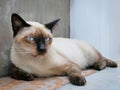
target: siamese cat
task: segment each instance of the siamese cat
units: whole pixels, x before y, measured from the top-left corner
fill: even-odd
[[[85,85],[86,81],[85,77],[81,75],[81,71],[87,68],[91,67],[97,70],[101,70],[105,68],[106,66],[111,67],[117,67],[117,64],[113,61],[104,57],[93,47],[87,43],[86,42],[72,39],[62,38],[53,38],[52,33],[53,27],[58,23],[59,19],[56,20],[46,24],[41,24],[37,22],[30,21],[26,21],[18,15],[14,13],[11,17],[12,26],[13,32],[13,42],[10,55],[12,64],[13,64],[11,70],[11,77],[20,80],[25,80],[30,81],[34,79],[34,77],[47,77],[59,75],[68,75],[68,77],[71,83],[75,85],[79,85],[80,86]]]

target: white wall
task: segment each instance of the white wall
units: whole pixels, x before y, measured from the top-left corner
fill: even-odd
[[[119,60],[120,58],[120,0],[71,0],[70,11],[70,36],[71,38],[75,38],[85,40],[97,48],[104,56],[114,59]]]

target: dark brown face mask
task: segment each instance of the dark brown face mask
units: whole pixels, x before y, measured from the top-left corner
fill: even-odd
[[[41,52],[41,54],[46,52],[46,48],[45,39],[43,38],[39,38],[36,43],[37,45],[37,50],[40,54]]]

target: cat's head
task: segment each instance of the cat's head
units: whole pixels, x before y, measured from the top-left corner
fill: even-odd
[[[52,30],[53,28],[59,20],[59,19],[56,20],[46,24],[41,24],[37,22],[27,22],[22,18],[18,15],[16,14],[12,14],[11,18],[13,33],[13,44],[16,51],[16,52],[21,54],[24,53],[22,54],[27,54],[31,55],[35,57],[40,55],[44,55],[46,53],[52,42],[53,37],[52,36]]]

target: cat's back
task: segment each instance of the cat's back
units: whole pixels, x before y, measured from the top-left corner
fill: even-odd
[[[63,49],[71,49],[73,52],[73,49],[78,49],[76,50],[82,49],[86,49],[90,50],[91,48],[91,51],[93,47],[89,44],[82,40],[73,39],[65,38],[54,38],[53,40],[53,44],[52,45],[57,48],[60,49],[58,48]]]
[[[54,38],[53,40],[53,44],[52,45],[57,49],[63,53],[64,53],[68,54],[66,53],[70,54],[68,53],[73,54],[77,54],[81,55],[87,53],[84,51],[88,50],[86,51],[93,53],[91,52],[95,52],[94,51],[93,47],[84,41],[83,40],[79,40],[66,38]]]
[[[65,38],[54,38],[53,42],[52,46],[53,44],[53,48],[54,46],[59,52],[60,50],[60,54],[61,53],[68,58],[70,58],[68,59],[78,64],[82,67],[84,68],[84,66],[86,66],[91,63],[94,61],[92,60],[95,60],[94,56],[98,55],[96,54],[96,50],[93,48],[95,47],[93,47],[84,41],[82,40],[71,39]]]
[[[70,39],[66,38],[54,38],[53,41],[53,45],[52,43],[53,47],[54,47],[58,50],[63,53],[63,52],[66,53],[70,53],[74,51],[74,52],[78,51],[79,47],[79,45],[77,45],[77,40]]]
[[[97,53],[96,49],[84,41],[82,40],[71,39],[63,38],[54,38],[53,41],[53,45],[52,43],[53,47],[55,47],[60,53],[64,54],[62,55],[67,57],[67,58],[75,63],[80,65],[81,67],[82,68],[86,68],[84,67],[89,65],[87,64],[91,64],[96,60],[97,54]]]

